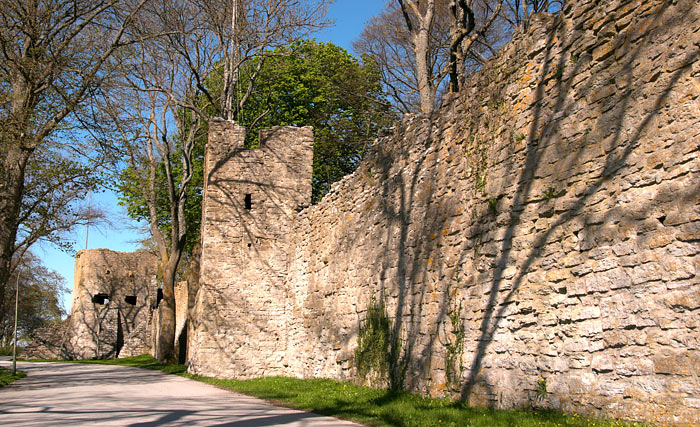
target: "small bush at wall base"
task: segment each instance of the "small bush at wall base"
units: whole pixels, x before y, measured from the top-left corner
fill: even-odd
[[[461,304],[456,300],[453,307],[450,308],[447,314],[451,324],[451,333],[453,339],[445,343],[446,354],[445,359],[445,372],[447,381],[450,385],[457,386],[462,378],[464,369],[462,357],[464,351],[465,329],[463,322],[460,317]]]
[[[389,319],[384,302],[378,301],[372,296],[368,307],[365,319],[360,321],[358,331],[358,345],[354,354],[358,375],[368,383],[375,385],[383,385],[390,384],[392,388],[396,386],[392,373],[396,366],[396,360],[400,351],[400,343],[397,337],[393,337],[393,322]]]
[[[545,378],[540,378],[537,382],[535,390],[536,399],[541,402],[542,401],[546,398],[548,393],[547,388],[547,383]]]
[[[457,293],[459,289],[463,287],[461,276],[461,268],[457,267],[452,280],[445,291],[447,296],[447,320],[449,320],[449,329],[445,323],[445,342],[441,343],[445,346],[445,374],[447,384],[455,391],[459,390],[464,371],[463,360],[465,337],[465,326],[461,317],[462,303]]]
[[[26,377],[26,373],[18,370],[13,376],[11,370],[0,367],[0,387],[3,387],[19,379]]]

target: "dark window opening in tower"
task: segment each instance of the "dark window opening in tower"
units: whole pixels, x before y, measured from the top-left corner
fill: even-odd
[[[109,294],[99,293],[92,296],[92,302],[95,304],[105,305],[109,303]]]

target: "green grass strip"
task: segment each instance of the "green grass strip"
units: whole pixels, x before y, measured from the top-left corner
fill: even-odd
[[[26,373],[17,369],[16,375],[12,375],[12,370],[0,367],[0,388],[5,386],[21,378],[26,377]]]
[[[185,366],[174,364],[159,365],[152,356],[145,355],[122,359],[73,361],[79,363],[85,363],[128,366],[159,370],[264,399],[279,405],[358,422],[370,426],[482,426],[486,427],[501,426],[521,426],[525,427],[556,426],[607,427],[643,427],[651,424],[616,420],[596,419],[582,417],[575,413],[563,413],[558,411],[537,409],[527,410],[500,410],[470,407],[462,403],[443,399],[426,398],[415,394],[358,386],[351,383],[327,379],[298,379],[283,377],[270,377],[248,380],[218,379],[187,374]]]

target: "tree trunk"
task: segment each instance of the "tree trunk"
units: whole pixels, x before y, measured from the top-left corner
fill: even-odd
[[[522,8],[522,25],[524,29],[528,29],[529,19],[529,11],[528,0],[522,0],[521,6]]]
[[[175,355],[174,351],[176,322],[175,319],[175,297],[174,292],[175,270],[172,265],[172,261],[163,264],[163,299],[159,306],[159,332],[157,336],[156,349],[156,357],[159,363],[175,363]]]
[[[4,307],[5,291],[10,276],[12,259],[18,226],[21,203],[24,187],[24,174],[31,151],[27,150],[21,150],[8,141],[2,141],[8,145],[7,156],[2,165],[2,182],[0,182],[0,307]],[[0,325],[6,314],[3,310],[0,314]]]
[[[234,118],[239,119],[238,117],[232,117],[234,93],[235,87],[238,83],[239,51],[239,44],[237,40],[237,28],[238,6],[238,0],[233,0],[232,6],[231,23],[231,36],[225,60],[223,98],[222,117],[227,120]]]
[[[414,37],[417,74],[421,106],[422,113],[429,113],[433,111],[435,102],[435,93],[429,62],[429,30],[422,27]]]
[[[416,77],[420,98],[421,112],[425,113],[429,113],[433,111],[435,102],[436,89],[432,71],[430,64],[430,35],[432,28],[435,11],[435,0],[429,0],[425,6],[425,10],[421,12],[420,2],[416,2],[412,0],[398,0],[399,4],[401,8],[408,31],[412,34],[413,47],[416,63]],[[417,25],[414,25],[412,15],[416,21]]]

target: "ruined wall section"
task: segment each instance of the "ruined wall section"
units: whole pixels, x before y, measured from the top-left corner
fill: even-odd
[[[103,358],[138,355],[150,352],[150,322],[152,308],[155,304],[157,286],[156,269],[157,261],[155,256],[147,252],[140,251],[131,253],[117,252],[105,249],[80,250],[76,255],[74,275],[73,300],[69,326],[70,342],[69,357],[79,359],[96,357]],[[102,305],[93,302],[92,297],[97,294],[109,295],[109,303]],[[133,306],[125,301],[126,296],[136,296],[136,302]]]
[[[503,407],[541,405],[586,413],[670,423],[692,423],[700,419],[700,329],[700,65],[700,4],[690,0],[648,2],[639,0],[597,2],[571,1],[560,18],[537,15],[528,34],[520,34],[471,80],[468,86],[432,116],[406,116],[390,137],[379,139],[356,172],[338,183],[322,201],[299,214],[292,238],[287,284],[288,344],[284,357],[290,374],[302,377],[356,378],[354,359],[358,327],[372,297],[384,300],[401,340],[401,353],[395,364],[410,389],[428,394],[461,396],[471,403]],[[535,386],[544,378],[547,395],[538,397]]]
[[[69,344],[70,332],[68,328],[70,323],[70,316],[68,318],[54,324],[41,328],[35,330],[27,337],[25,346],[19,357],[27,359],[66,359],[71,357],[69,351]]]
[[[287,338],[286,289],[284,283],[287,273],[289,236],[292,232],[292,223],[298,212],[310,204],[313,143],[312,128],[277,127],[260,133],[260,149],[244,149],[245,129],[228,120],[211,122],[205,161],[205,189],[202,225],[202,247],[200,285],[196,298],[191,332],[189,364],[192,372],[203,375],[243,378],[284,373],[283,356]]]

